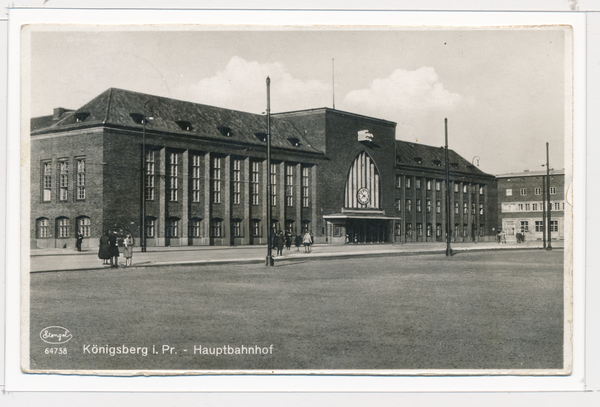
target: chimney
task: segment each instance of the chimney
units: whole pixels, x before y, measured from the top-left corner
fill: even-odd
[[[65,108],[59,107],[58,108],[54,108],[54,111],[53,120],[59,120],[62,115],[66,110]]]

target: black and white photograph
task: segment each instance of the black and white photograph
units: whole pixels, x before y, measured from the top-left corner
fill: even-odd
[[[194,374],[451,375],[568,375],[572,372],[573,134],[573,34],[569,25],[486,27],[439,27],[148,25],[32,25],[21,31],[21,146],[21,218],[22,284],[21,367],[24,372],[124,376]]]

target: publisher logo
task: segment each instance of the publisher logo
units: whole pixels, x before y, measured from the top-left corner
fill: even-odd
[[[68,329],[58,326],[53,326],[42,329],[40,333],[41,340],[49,344],[62,344],[68,342],[72,337],[72,335]]]

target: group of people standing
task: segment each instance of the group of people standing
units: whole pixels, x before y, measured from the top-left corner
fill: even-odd
[[[304,245],[305,252],[310,252],[310,247],[314,242],[314,238],[311,232],[308,231],[302,235],[298,235],[294,236],[289,233],[284,234],[281,230],[278,232],[273,234],[272,241],[272,248],[276,249],[277,256],[282,256],[284,245],[290,251],[293,240],[298,252],[301,245]]]
[[[108,230],[101,236],[100,241],[98,256],[103,262],[104,265],[109,265],[115,268],[119,268],[118,260],[121,254],[122,254],[125,259],[125,266],[131,266],[132,262],[133,244],[133,238],[130,233],[126,233],[122,231],[112,230]]]

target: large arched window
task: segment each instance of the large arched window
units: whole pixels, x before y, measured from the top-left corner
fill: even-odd
[[[82,217],[77,218],[77,228],[79,232],[84,236],[82,237],[90,237],[91,235],[91,225],[90,218],[85,216],[80,216]]]
[[[363,151],[356,157],[351,166],[348,175],[345,187],[345,208],[368,209],[380,209],[380,179],[378,170],[370,155]]]
[[[46,238],[51,237],[50,224],[50,220],[47,218],[40,218],[38,219],[37,220],[37,237],[40,238]]]
[[[70,236],[70,222],[69,218],[64,217],[60,217],[56,219],[56,230],[57,228],[56,236],[60,238],[69,238]]]

